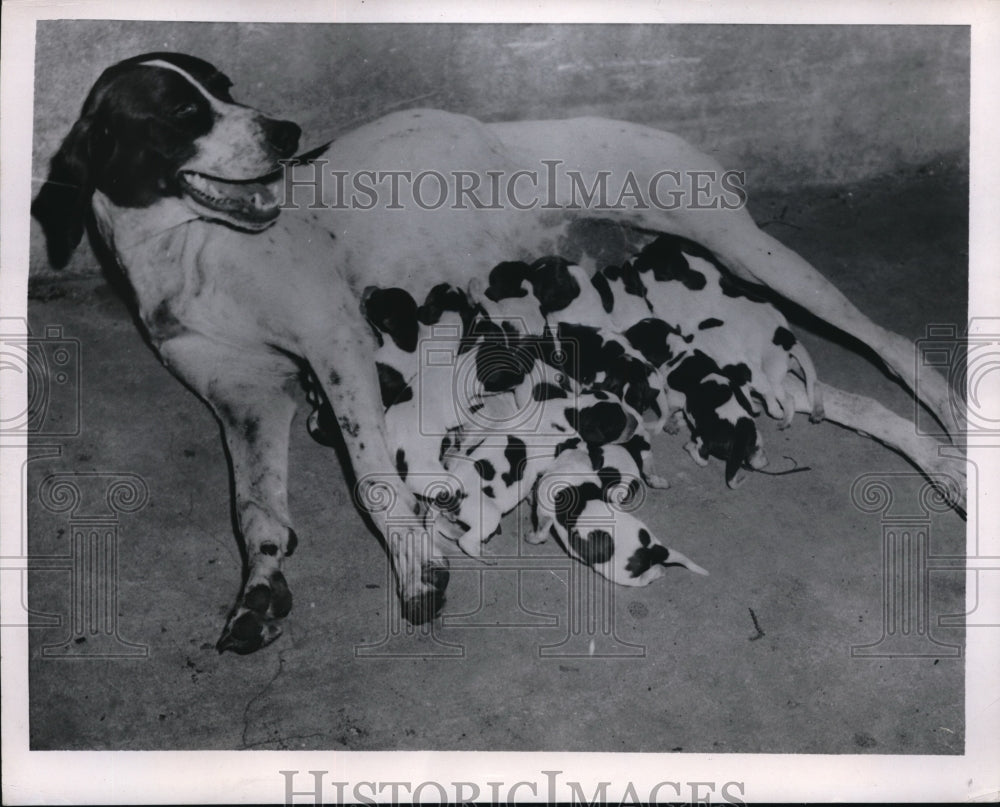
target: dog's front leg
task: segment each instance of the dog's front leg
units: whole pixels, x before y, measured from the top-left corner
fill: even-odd
[[[365,327],[343,328],[321,340],[315,349],[306,348],[305,352],[314,373],[334,413],[356,477],[356,502],[367,512],[384,541],[395,573],[403,617],[413,624],[421,624],[434,618],[444,605],[449,575],[447,558],[434,552],[431,518],[399,475],[388,446],[377,373]],[[336,346],[335,350],[322,347],[327,344]]]
[[[297,382],[295,364],[283,355],[268,353],[255,354],[219,344],[203,336],[188,334],[162,343],[159,351],[166,365],[210,405],[222,426],[233,485],[233,509],[244,556],[243,585],[216,647],[219,651],[252,652],[276,639],[282,632],[276,621],[289,613],[293,600],[281,568],[284,557],[292,555],[297,541],[287,508],[287,477],[289,432],[296,405],[289,393]]]

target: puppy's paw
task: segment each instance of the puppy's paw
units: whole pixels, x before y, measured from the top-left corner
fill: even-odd
[[[653,474],[648,473],[644,475],[645,482],[648,486],[655,489],[666,489],[670,488],[670,483],[668,479],[658,474],[652,473]]]

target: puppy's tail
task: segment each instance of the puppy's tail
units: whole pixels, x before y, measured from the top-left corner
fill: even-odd
[[[679,566],[687,569],[690,571],[700,575],[708,576],[709,572],[705,569],[680,552],[674,549],[668,549],[668,558],[661,564],[666,567]]]

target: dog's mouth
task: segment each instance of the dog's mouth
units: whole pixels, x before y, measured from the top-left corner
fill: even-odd
[[[220,218],[240,227],[253,230],[260,230],[268,226],[279,216],[281,209],[275,192],[276,188],[275,175],[240,181],[227,180],[193,171],[181,171],[177,177],[184,193],[198,206],[207,210],[212,217]]]

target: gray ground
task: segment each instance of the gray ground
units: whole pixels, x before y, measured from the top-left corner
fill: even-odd
[[[863,473],[907,474],[913,470],[903,459],[864,437],[799,417],[787,433],[762,423],[772,466],[784,467],[783,455],[812,470],[783,477],[753,476],[741,490],[726,490],[719,462],[700,469],[681,451],[681,438],[660,436],[655,449],[672,489],[650,493],[642,515],[664,539],[712,572],[706,579],[676,569],[649,588],[613,590],[612,632],[589,632],[567,616],[595,577],[572,569],[557,547],[518,548],[514,518],[488,548],[508,557],[496,571],[454,570],[445,617],[429,633],[397,627],[385,555],[354,510],[336,456],[308,438],[301,415],[293,425],[291,504],[301,546],[285,568],[296,602],[279,642],[252,656],[217,655],[213,645],[239,585],[239,555],[230,527],[226,465],[216,423],[204,406],[169,375],[143,343],[121,300],[100,280],[35,285],[29,314],[35,334],[54,324],[81,343],[83,428],[79,437],[35,442],[61,445],[61,454],[28,463],[29,539],[33,556],[65,555],[82,513],[53,512],[39,503],[43,479],[61,471],[136,473],[149,489],[148,505],[119,519],[117,627],[121,640],[146,646],[146,657],[94,659],[66,619],[72,613],[70,573],[40,570],[29,577],[30,606],[37,612],[63,615],[63,625],[31,631],[30,745],[36,749],[383,749],[961,754],[964,745],[963,660],[950,654],[964,639],[961,629],[940,627],[936,617],[965,610],[961,572],[931,572],[924,657],[852,658],[850,646],[875,643],[883,634],[882,518],[851,505],[851,484]],[[873,319],[914,339],[930,324],[966,322],[967,187],[958,168],[937,165],[859,185],[751,199],[751,212],[777,236],[811,260]],[[866,359],[799,327],[825,382],[876,397],[900,413],[913,413],[911,400]],[[963,554],[965,523],[951,512],[916,519],[929,529],[931,555]],[[912,513],[920,478],[890,479],[900,510]],[[546,558],[518,576],[519,552]],[[70,637],[66,659],[41,655]],[[105,477],[77,477],[81,486],[104,484]]]

